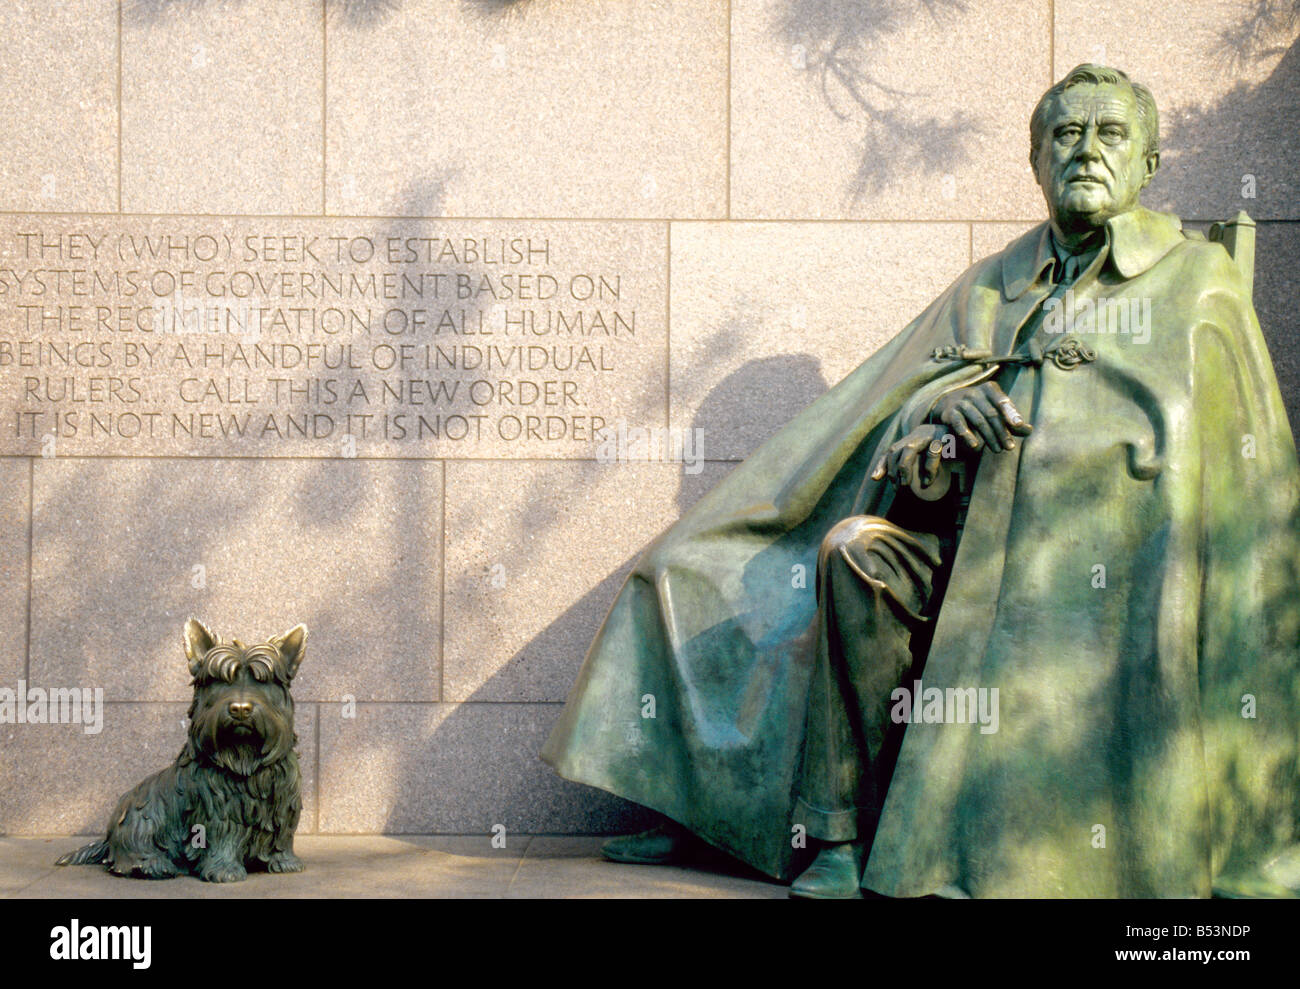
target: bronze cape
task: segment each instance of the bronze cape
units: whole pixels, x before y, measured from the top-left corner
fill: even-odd
[[[1151,303],[1150,340],[1078,325],[1068,336],[1094,359],[1024,365],[1009,395],[1035,430],[1011,452],[984,454],[923,676],[926,687],[999,688],[999,730],[987,735],[971,724],[910,724],[881,811],[862,885],[894,897],[956,891],[975,896],[1189,896],[1286,892],[1300,834],[1300,481],[1295,446],[1248,290],[1222,246],[1183,235],[1178,218],[1139,208],[1109,221],[1106,247],[1072,287],[1075,303]],[[822,538],[846,516],[884,513],[893,487],[866,477],[876,454],[923,420],[938,396],[988,373],[979,355],[1003,355],[1049,294],[1049,227],[1044,223],[966,272],[902,332],[761,447],[647,549],[613,603],[542,755],[560,774],[656,809],[769,875],[792,875],[799,777],[816,640],[815,573]],[[1068,341],[1039,330],[1040,351]],[[655,718],[641,717],[646,694],[655,698]]]

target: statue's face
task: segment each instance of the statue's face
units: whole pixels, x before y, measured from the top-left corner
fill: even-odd
[[[1079,233],[1100,228],[1108,219],[1138,206],[1140,192],[1149,182],[1158,164],[1158,154],[1145,154],[1146,138],[1133,93],[1125,87],[1111,84],[1076,84],[1057,96],[1047,116],[1036,172],[1054,224],[1064,233]]]

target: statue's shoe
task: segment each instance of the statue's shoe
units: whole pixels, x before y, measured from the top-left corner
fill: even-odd
[[[637,834],[615,837],[605,842],[601,849],[602,855],[609,860],[622,863],[659,865],[682,862],[687,858],[693,843],[689,833],[676,824],[666,824]]]
[[[790,897],[818,899],[862,899],[860,884],[862,870],[860,848],[853,843],[842,843],[828,846],[822,849],[812,863],[792,884],[789,891]]]

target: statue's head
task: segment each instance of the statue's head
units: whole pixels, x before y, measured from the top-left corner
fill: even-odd
[[[1056,229],[1070,238],[1101,228],[1109,218],[1137,207],[1141,190],[1148,184],[1159,166],[1158,121],[1154,98],[1145,86],[1131,82],[1123,71],[1092,64],[1078,65],[1042,96],[1032,115],[1030,160]]]

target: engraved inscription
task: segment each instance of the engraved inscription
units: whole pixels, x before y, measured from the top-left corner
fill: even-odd
[[[665,332],[662,224],[395,221],[15,216],[6,218],[0,240],[0,452],[50,455],[449,456],[589,456],[604,427],[621,418],[662,416]]]

